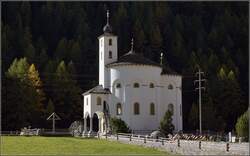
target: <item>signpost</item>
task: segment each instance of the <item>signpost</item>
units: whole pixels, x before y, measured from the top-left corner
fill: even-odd
[[[61,120],[61,118],[54,112],[46,119],[48,120],[52,120],[52,132],[55,133],[55,120]]]

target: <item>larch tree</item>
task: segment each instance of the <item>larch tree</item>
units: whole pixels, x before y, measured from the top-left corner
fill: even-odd
[[[38,69],[37,71],[34,64],[31,64],[28,71],[28,76],[30,84],[34,87],[37,94],[37,99],[36,103],[37,107],[36,108],[38,112],[44,112],[44,108],[43,103],[46,98],[42,88],[42,82],[39,76],[39,74]]]

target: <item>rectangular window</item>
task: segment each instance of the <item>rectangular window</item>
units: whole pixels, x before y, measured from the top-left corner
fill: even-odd
[[[109,57],[111,60],[112,56],[112,51],[109,51]]]
[[[140,112],[139,107],[139,103],[135,103],[134,106],[134,113],[135,115],[139,115]]]
[[[109,45],[112,45],[112,39],[109,39]]]
[[[151,103],[150,106],[150,115],[155,115],[155,107],[154,103]]]

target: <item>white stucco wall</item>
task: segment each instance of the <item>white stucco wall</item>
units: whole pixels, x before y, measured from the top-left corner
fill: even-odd
[[[168,108],[168,104],[173,104],[173,123],[175,127],[175,131],[182,130],[182,95],[181,90],[182,80],[181,76],[175,75],[161,75],[161,69],[160,67],[141,65],[128,65],[126,66],[117,66],[110,68],[110,85],[109,83],[111,93],[113,93],[109,95],[105,94],[92,94],[84,96],[84,100],[85,102],[87,97],[91,103],[91,107],[84,104],[84,112],[92,115],[98,111],[103,111],[103,101],[105,100],[109,107],[111,116],[121,118],[126,122],[131,129],[136,130],[154,130],[158,129],[160,122]],[[134,103],[138,102],[140,106],[140,114],[135,116],[134,111]],[[117,103],[121,103],[122,107],[122,115],[117,115]],[[155,108],[155,115],[150,115],[150,104],[154,102]],[[100,106],[96,104],[97,95],[102,98],[102,105]],[[140,87],[135,89],[133,86],[134,82],[139,83]],[[121,83],[121,88],[116,88],[117,83]],[[154,88],[149,87],[150,83],[154,83]],[[167,89],[170,84],[173,86],[173,89]]]
[[[103,104],[105,100],[107,104],[109,101],[109,96],[111,95],[107,94],[89,94],[84,96],[84,117],[86,117],[86,115],[90,115],[88,116],[93,117],[94,113],[98,112],[99,111],[103,112]],[[101,105],[97,105],[97,97],[100,97],[101,99]],[[87,99],[89,100],[88,105],[87,104]]]
[[[111,103],[115,106],[117,103],[117,98],[121,104],[122,102],[122,109],[123,113],[120,117],[128,124],[131,129],[138,130],[148,130],[157,129],[159,124],[158,120],[159,118],[158,113],[159,115],[158,108],[159,102],[158,97],[159,92],[158,86],[160,82],[161,76],[160,78],[161,68],[153,66],[135,65],[130,65],[128,66],[120,66],[112,67],[110,71],[111,81],[111,91],[116,98],[116,101]],[[134,111],[134,103],[138,102],[140,106],[140,114],[135,116]],[[155,115],[150,115],[150,103],[155,103]],[[140,88],[134,88],[133,85],[136,82],[140,84]],[[121,83],[122,87],[117,89],[115,86],[116,83]],[[154,83],[155,87],[153,88],[149,88],[149,83]]]
[[[161,94],[162,106],[161,111],[162,109],[162,117],[166,111],[167,109],[168,111],[168,106],[169,104],[173,104],[174,108],[173,119],[173,123],[175,127],[175,130],[178,131],[183,129],[182,125],[182,93],[181,89],[182,85],[182,77],[178,75],[162,75],[161,78],[162,86],[163,86]],[[168,89],[169,84],[173,85],[173,89]]]
[[[104,88],[109,88],[108,84],[110,84],[110,76],[109,69],[105,67],[105,65],[113,62],[117,61],[117,36],[110,35],[106,36],[105,35],[99,38],[99,85],[103,85]],[[109,58],[109,51],[113,52],[112,53],[112,58]],[[109,45],[109,39],[112,39],[112,45]]]
[[[121,118],[125,121],[132,130],[154,130],[158,129],[161,120],[168,109],[168,105],[172,103],[174,108],[173,113],[173,122],[176,131],[182,130],[182,92],[181,90],[182,80],[181,76],[175,75],[161,75],[162,68],[160,67],[145,65],[121,65],[108,68],[104,65],[117,61],[117,36],[110,35],[99,37],[99,85],[101,85],[105,88],[109,88],[112,94],[90,94],[84,96],[84,118],[88,114],[92,117],[95,112],[103,111],[103,101],[105,100],[109,107],[111,116]],[[134,115],[134,103],[138,102],[140,106],[140,111],[139,115]],[[122,114],[117,116],[117,109],[116,107],[117,103],[121,103],[122,107]],[[154,103],[155,107],[155,115],[150,115],[150,103]],[[98,95],[102,100],[101,105],[97,105],[97,99]],[[139,83],[140,87],[138,88],[133,87],[133,83]],[[117,83],[121,83],[121,88],[116,88]],[[173,84],[173,89],[168,89],[169,84]],[[112,51],[112,58],[109,58],[109,51]],[[149,87],[150,83],[154,83],[154,88]],[[112,45],[109,45],[109,39],[112,39]],[[89,100],[87,106],[86,100]]]

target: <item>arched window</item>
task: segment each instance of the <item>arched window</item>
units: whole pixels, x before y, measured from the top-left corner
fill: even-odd
[[[150,106],[150,115],[155,115],[155,107],[154,103],[151,103]]]
[[[139,115],[140,112],[139,103],[134,103],[134,113],[135,115]]]
[[[112,56],[112,51],[109,51],[109,57],[111,60]]]
[[[173,116],[174,112],[174,108],[173,104],[168,104],[168,109],[172,114]]]
[[[169,84],[168,87],[168,89],[172,90],[173,89],[173,85],[171,84]]]
[[[117,103],[117,108],[116,106],[117,110],[116,108],[117,115],[121,115],[122,113],[122,108],[121,103]]]
[[[112,39],[109,39],[109,45],[112,45]]]
[[[117,83],[116,86],[116,88],[121,88],[121,84],[119,83]]]
[[[102,97],[97,97],[97,105],[101,105],[101,100],[102,102],[101,98]]]
[[[149,87],[152,88],[154,88],[154,84],[152,83],[150,83]]]
[[[139,83],[134,83],[133,87],[134,85],[134,88],[139,88],[140,87]]]

